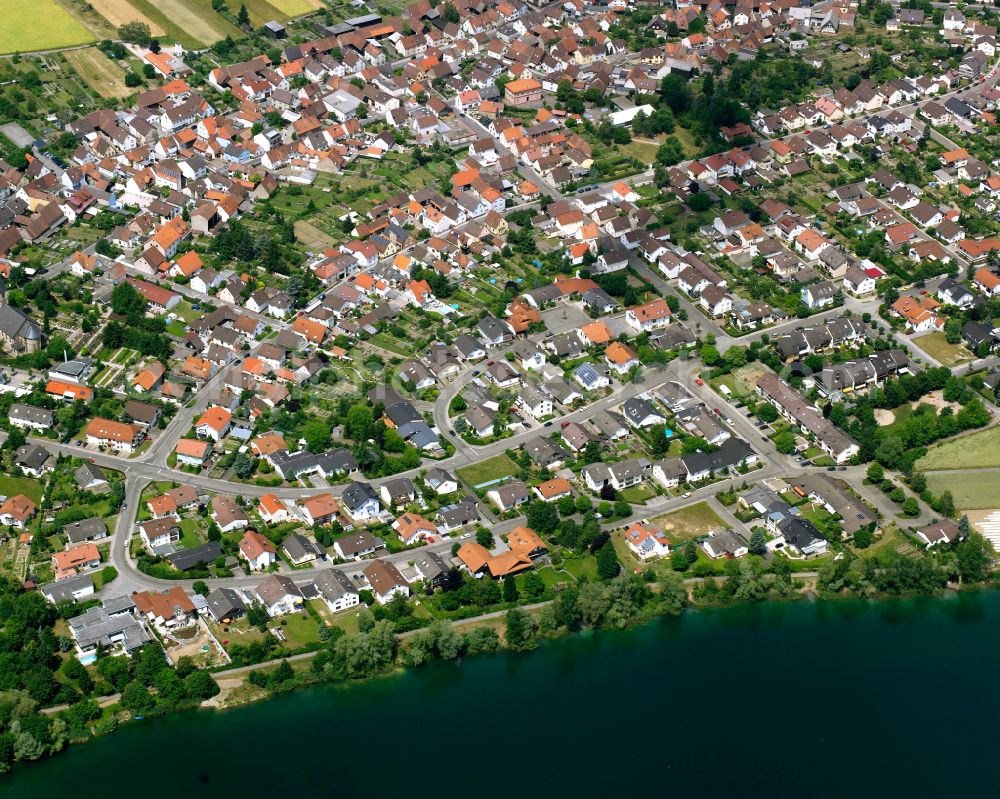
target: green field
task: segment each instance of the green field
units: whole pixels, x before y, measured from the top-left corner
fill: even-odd
[[[948,344],[944,332],[933,332],[921,336],[912,340],[914,344],[932,358],[936,360],[943,366],[952,367],[972,359],[973,355],[961,344]]]
[[[962,471],[933,473],[927,476],[928,488],[933,494],[938,495],[947,490],[952,493],[956,509],[961,511],[968,510],[1000,508],[1000,471],[978,472],[972,480],[969,474]]]
[[[651,526],[661,529],[667,536],[672,544],[678,541],[684,541],[701,536],[713,529],[726,526],[723,521],[707,503],[703,501],[655,518],[650,520]]]
[[[131,5],[147,18],[165,31],[164,39],[170,42],[178,42],[189,48],[200,49],[230,35],[235,39],[244,37],[244,33],[238,28],[212,9],[209,3],[200,3],[194,0],[129,0]]]
[[[919,471],[972,469],[977,468],[1000,467],[1000,427],[994,427],[939,444],[931,448],[926,455],[915,464],[915,469]]]
[[[108,98],[117,98],[126,97],[134,91],[124,85],[125,72],[117,63],[110,61],[97,47],[88,47],[79,50],[67,51],[64,56],[68,62],[87,85],[101,96]]]
[[[518,470],[518,466],[505,453],[462,469],[457,470],[458,477],[475,487],[487,483],[515,474]]]
[[[0,53],[24,52],[68,47],[93,42],[96,38],[65,10],[51,0],[0,0]]]
[[[42,487],[41,483],[35,479],[23,477],[0,476],[0,494],[8,497],[23,494],[37,504],[41,500]]]

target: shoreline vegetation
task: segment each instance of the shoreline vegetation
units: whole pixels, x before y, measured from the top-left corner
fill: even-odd
[[[335,626],[324,627],[320,643],[303,652],[265,646],[253,661],[210,671],[198,668],[186,657],[171,666],[158,642],[147,645],[131,658],[101,653],[91,670],[71,655],[72,643],[63,635],[65,614],[10,581],[0,586],[0,771],[9,772],[15,763],[52,756],[70,744],[78,744],[113,732],[122,723],[189,709],[229,710],[300,688],[381,678],[437,660],[450,660],[506,650],[517,652],[530,651],[542,642],[585,631],[627,629],[681,614],[688,608],[712,608],[774,600],[895,599],[943,595],[946,590],[997,585],[989,544],[974,532],[966,540],[935,552],[933,557],[897,558],[885,565],[859,556],[827,561],[815,572],[792,572],[782,558],[766,562],[755,555],[726,563],[726,575],[684,578],[680,572],[622,571],[611,579],[589,581],[545,596],[531,604],[507,606],[475,617],[453,621],[438,619],[424,627],[397,632],[395,620],[364,608],[357,613],[358,632],[352,635]]]

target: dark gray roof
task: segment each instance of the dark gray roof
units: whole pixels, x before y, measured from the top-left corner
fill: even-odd
[[[241,594],[232,588],[220,587],[211,592],[206,599],[210,614],[218,621],[243,615],[248,608]]]
[[[103,519],[94,517],[67,524],[62,530],[66,534],[70,544],[74,544],[105,537],[108,533],[107,526]]]
[[[223,554],[219,543],[213,541],[194,547],[177,551],[168,555],[167,558],[176,569],[183,571],[193,568],[201,564],[210,564]]]
[[[313,581],[320,594],[329,601],[333,602],[348,594],[357,594],[358,590],[344,572],[338,569],[327,569],[320,572]]]

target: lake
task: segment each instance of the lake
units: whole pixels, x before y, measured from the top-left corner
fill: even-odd
[[[694,611],[632,631],[570,636],[526,654],[503,654],[438,664],[369,683],[297,692],[224,713],[192,712],[138,722],[46,761],[21,767],[0,785],[5,798],[129,793],[146,799],[212,797],[390,797],[454,792],[476,796],[605,796],[622,788],[666,796],[894,796],[985,795],[995,789],[997,696],[991,683],[1000,662],[1000,592],[981,592],[943,598],[885,602],[790,602]]]

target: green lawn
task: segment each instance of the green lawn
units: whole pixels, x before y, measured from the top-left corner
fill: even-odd
[[[633,141],[626,145],[622,145],[618,148],[624,153],[635,158],[645,164],[652,164],[659,148],[659,144],[647,141]]]
[[[355,607],[335,614],[331,613],[324,600],[321,599],[311,600],[311,605],[327,623],[340,628],[349,635],[353,635],[358,634],[359,628],[357,616],[359,608]]]
[[[279,628],[287,639],[287,646],[291,649],[296,649],[319,640],[319,628],[315,620],[306,611],[285,615],[276,620],[271,626]]]
[[[913,343],[931,357],[944,366],[951,367],[973,359],[973,355],[963,344],[948,344],[944,332],[932,332],[913,339]]]
[[[551,588],[556,585],[560,584],[573,583],[572,578],[564,572],[561,572],[550,566],[546,566],[537,570],[538,575],[542,580],[546,588]]]
[[[518,465],[505,454],[501,454],[468,467],[457,470],[457,476],[474,487],[495,481],[515,474],[518,470]]]
[[[974,481],[968,474],[961,471],[932,473],[927,476],[928,488],[933,494],[938,495],[947,490],[952,493],[956,509],[961,510],[988,509],[1000,508],[1000,471],[976,473]]]
[[[187,328],[184,322],[178,319],[175,319],[165,326],[165,330],[167,334],[180,338],[185,336]]]
[[[182,535],[178,545],[182,548],[189,548],[197,546],[205,542],[199,519],[194,517],[180,519],[179,525]]]
[[[247,620],[243,618],[226,625],[219,625],[210,619],[206,620],[210,628],[225,648],[235,644],[246,646],[256,641],[263,640],[264,635],[255,627],[250,626]]]
[[[646,501],[655,496],[655,492],[646,482],[623,490],[622,489],[621,494],[623,499],[631,504],[644,504]]]
[[[916,463],[915,468],[921,471],[1000,467],[1000,427],[994,427],[941,443],[931,448],[926,455]]]
[[[39,481],[32,478],[5,476],[0,476],[0,494],[8,497],[22,494],[28,497],[36,504],[40,502],[42,491],[42,485]]]
[[[660,528],[667,536],[673,544],[679,541],[684,541],[701,536],[713,529],[726,526],[723,521],[707,503],[703,501],[695,504],[650,520],[651,526]]]
[[[597,569],[596,558],[589,553],[568,555],[564,558],[563,567],[571,574],[578,579],[585,578],[589,580],[593,580],[597,578]]]

